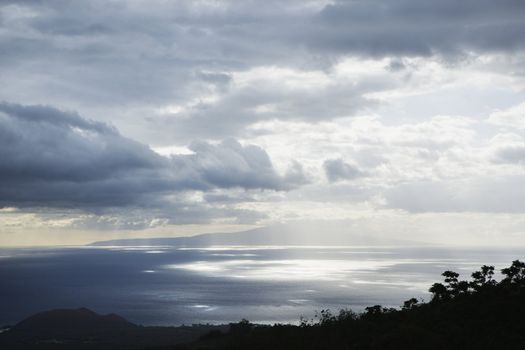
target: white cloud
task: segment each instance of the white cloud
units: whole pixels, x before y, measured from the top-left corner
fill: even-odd
[[[504,110],[499,110],[494,112],[490,114],[488,121],[496,125],[501,126],[512,129],[513,128],[521,129],[525,129],[525,103],[520,104]]]

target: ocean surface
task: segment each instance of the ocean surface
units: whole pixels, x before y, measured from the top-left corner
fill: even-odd
[[[433,282],[442,280],[440,274],[446,270],[456,271],[464,278],[484,264],[495,265],[498,270],[509,265],[514,259],[524,259],[524,248],[482,248],[475,249],[414,247],[410,248],[388,247],[302,247],[280,246],[257,247],[243,246],[217,246],[201,248],[181,248],[166,246],[113,247],[87,247],[0,249],[0,325],[13,324],[37,312],[50,309],[87,307],[99,313],[117,313],[136,323],[147,325],[176,325],[198,323],[224,323],[245,318],[258,323],[290,322],[297,323],[301,317],[312,318],[316,310],[349,308],[359,311],[367,306],[379,304],[390,307],[400,306],[403,301],[413,297],[429,299],[428,289]]]

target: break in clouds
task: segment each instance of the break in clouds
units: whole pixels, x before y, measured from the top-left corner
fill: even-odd
[[[75,2],[55,1],[0,1],[0,132],[0,211],[6,226],[53,225],[58,214],[66,228],[146,228],[158,225],[226,222],[260,224],[303,219],[360,219],[373,217],[386,222],[394,216],[411,220],[425,214],[443,218],[451,213],[468,215],[468,221],[490,215],[514,222],[524,213],[525,147],[525,2],[518,0],[490,1],[384,1],[90,1]],[[30,214],[40,218],[37,225],[15,217]]]

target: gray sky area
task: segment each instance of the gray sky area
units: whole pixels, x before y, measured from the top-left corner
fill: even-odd
[[[189,235],[194,233],[243,230],[252,227],[307,220],[344,222],[357,232],[379,232],[397,238],[456,244],[525,244],[525,2],[521,0],[387,0],[323,1],[319,0],[167,1],[161,0],[3,1],[0,5],[0,245],[72,244],[112,238]]]

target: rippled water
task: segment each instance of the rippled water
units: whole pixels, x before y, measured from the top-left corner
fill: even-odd
[[[427,291],[430,284],[441,279],[440,273],[449,269],[459,272],[465,278],[482,264],[493,264],[499,269],[508,266],[512,260],[524,257],[522,249],[478,249],[367,247],[255,247],[239,246],[195,248],[182,248],[162,246],[143,247],[77,247],[54,249],[0,249],[0,324],[12,324],[36,312],[53,308],[88,307],[100,313],[116,312],[134,322],[145,324],[163,324],[220,323],[247,318],[255,322],[297,322],[300,316],[312,317],[315,311],[325,308],[336,310],[347,306],[358,311],[369,305],[399,306],[403,300],[413,297],[428,299]]]

